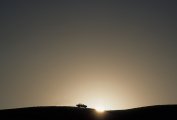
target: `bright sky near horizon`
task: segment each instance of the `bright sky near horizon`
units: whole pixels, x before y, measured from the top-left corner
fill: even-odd
[[[124,109],[142,106],[146,106],[160,104],[177,104],[177,11],[177,0],[81,0],[1,0],[0,3],[0,68],[0,109],[8,108],[32,106],[55,105],[62,106],[69,105],[73,106],[78,103],[83,103],[90,107],[104,109]]]

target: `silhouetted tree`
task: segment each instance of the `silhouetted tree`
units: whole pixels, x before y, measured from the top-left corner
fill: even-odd
[[[85,105],[80,103],[76,105],[78,108],[87,108],[87,105]]]

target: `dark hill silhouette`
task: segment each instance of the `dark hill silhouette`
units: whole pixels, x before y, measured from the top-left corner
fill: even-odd
[[[157,106],[152,106],[136,108],[127,110],[123,110],[107,111],[109,112],[109,116],[106,117],[109,118],[109,120],[133,120],[131,119],[136,120],[177,120],[177,105],[155,105]]]
[[[44,119],[57,120],[177,120],[177,105],[160,105],[158,106],[153,106],[137,108],[126,110],[120,110],[106,111],[103,113],[98,113],[93,109],[87,108],[67,107],[36,107],[22,108],[12,109],[0,110],[0,116],[1,120],[5,120],[9,119],[13,120],[17,119],[17,120],[21,119],[26,120],[40,120]]]

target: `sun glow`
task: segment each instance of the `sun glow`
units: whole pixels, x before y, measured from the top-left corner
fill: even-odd
[[[95,107],[95,110],[100,113],[103,113],[105,111],[104,107],[103,107],[97,106],[99,107]]]

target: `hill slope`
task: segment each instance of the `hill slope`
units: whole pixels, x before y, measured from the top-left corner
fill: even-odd
[[[110,119],[108,120],[133,120],[131,119],[136,120],[177,120],[177,105],[159,105],[157,106],[152,106],[137,108],[127,110],[117,111],[118,110],[114,111],[107,111],[109,112],[109,116],[106,117]]]
[[[85,109],[73,107],[38,107],[22,108],[14,109],[0,110],[0,118],[4,118],[4,120],[9,119],[14,119],[33,120],[45,119],[56,120],[103,120],[156,120],[154,119],[163,120],[177,120],[177,105],[163,105],[161,106],[154,106],[144,107],[126,110],[121,110],[107,111],[103,113],[98,113],[93,109]]]

